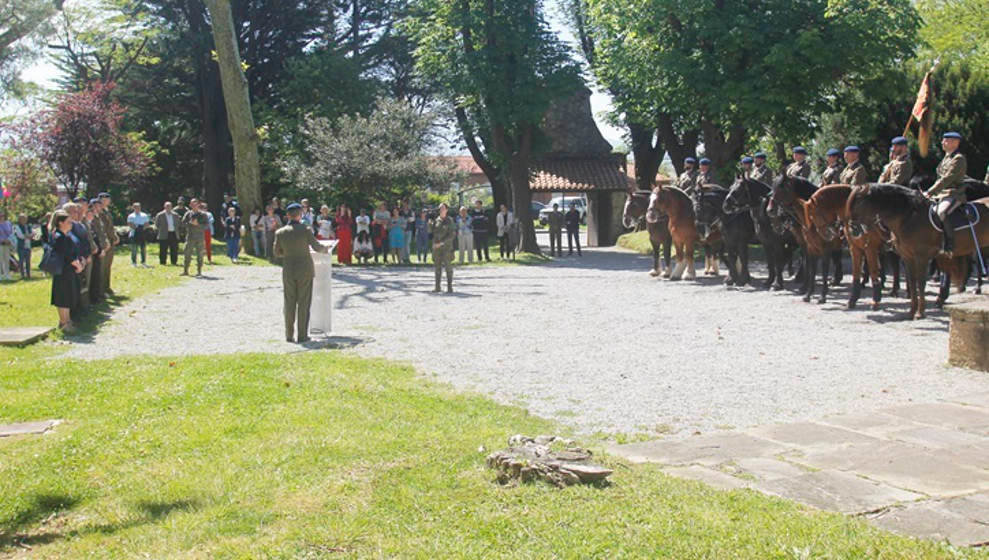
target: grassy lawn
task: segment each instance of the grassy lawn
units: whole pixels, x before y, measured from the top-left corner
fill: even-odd
[[[612,486],[557,489],[541,484],[502,488],[482,463],[487,451],[502,446],[510,434],[560,433],[558,426],[480,397],[463,395],[424,380],[407,367],[325,351],[288,356],[254,355],[119,359],[107,362],[43,361],[24,351],[8,355],[0,372],[0,422],[58,418],[65,421],[47,436],[0,439],[0,556],[30,552],[36,558],[124,557],[237,558],[335,558],[339,557],[504,558],[985,558],[986,554],[893,536],[842,515],[816,512],[748,491],[720,492],[697,483],[666,477],[651,467],[630,466],[604,456],[603,462],[615,468]]]
[[[617,245],[623,248],[647,255],[651,254],[652,250],[648,232],[644,230],[633,232],[620,235],[617,241]]]

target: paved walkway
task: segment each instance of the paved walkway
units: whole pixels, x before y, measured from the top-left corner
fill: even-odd
[[[748,430],[730,431],[675,441],[658,441],[612,446],[610,451],[633,461],[663,463],[668,474],[702,481],[722,489],[748,488],[794,500],[818,508],[862,516],[879,526],[900,533],[948,541],[959,546],[989,545],[989,391],[945,401],[885,408],[875,412],[828,416],[817,421],[769,425]]]

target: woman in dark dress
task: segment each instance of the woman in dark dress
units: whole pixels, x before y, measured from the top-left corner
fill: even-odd
[[[80,306],[80,280],[78,275],[84,267],[77,245],[70,232],[72,225],[72,221],[66,212],[60,210],[53,213],[51,229],[52,250],[56,259],[61,262],[61,270],[52,276],[52,285],[51,304],[57,308],[59,319],[59,328],[66,332],[74,332],[75,328],[70,317],[70,310]]]

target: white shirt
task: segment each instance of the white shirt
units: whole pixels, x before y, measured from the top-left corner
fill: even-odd
[[[175,214],[167,212],[165,214],[167,225],[167,232],[175,232],[175,221],[174,223]]]
[[[370,217],[366,215],[362,216],[358,216],[355,220],[358,235],[362,230],[370,233]]]
[[[141,227],[147,224],[150,220],[147,214],[140,212],[133,212],[128,216],[127,221],[129,224],[133,224],[137,227]]]

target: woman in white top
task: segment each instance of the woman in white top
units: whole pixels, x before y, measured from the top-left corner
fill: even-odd
[[[320,207],[320,213],[316,218],[316,235],[318,239],[327,240],[335,239],[335,234],[333,224],[333,220],[330,214],[330,209],[326,204]]]
[[[500,212],[496,215],[497,234],[499,241],[501,258],[504,259],[510,255],[509,244],[509,229],[514,222],[514,215],[505,204],[502,203]]]

